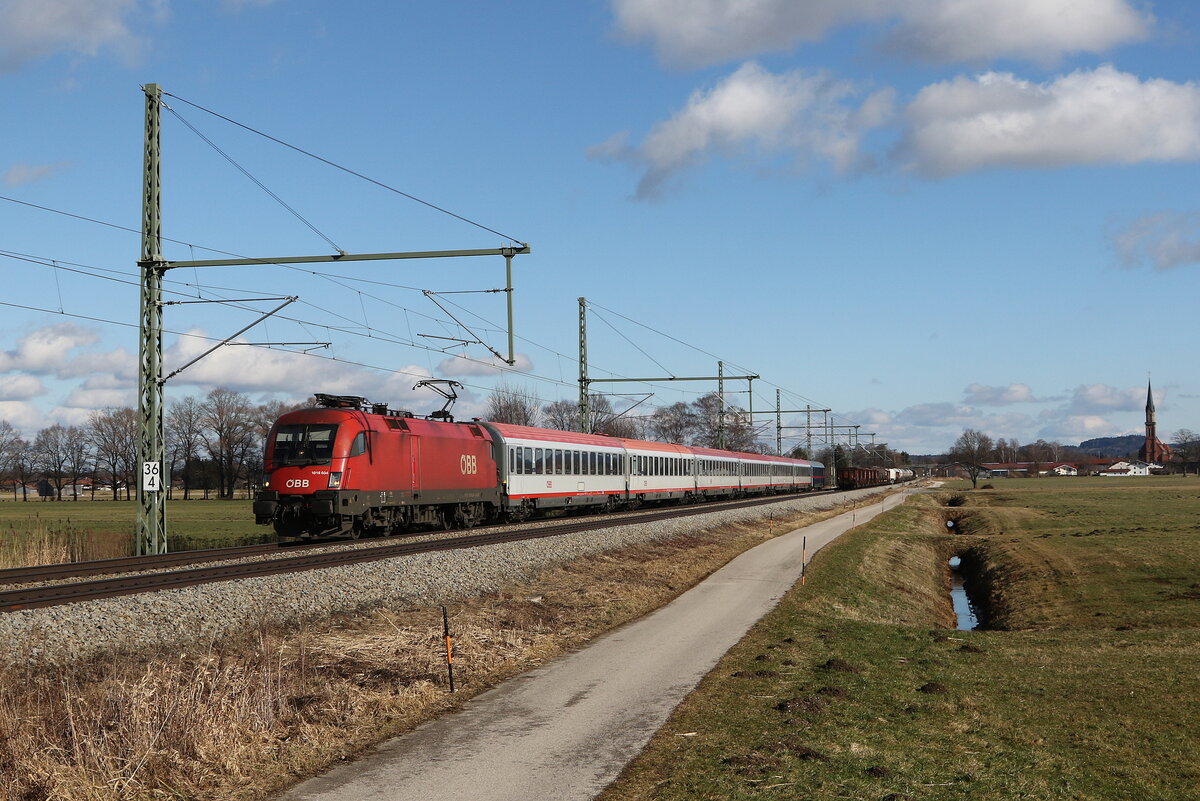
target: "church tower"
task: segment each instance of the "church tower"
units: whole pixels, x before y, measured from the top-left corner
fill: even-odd
[[[1152,392],[1149,381],[1146,408],[1145,441],[1138,453],[1138,458],[1143,461],[1165,466],[1171,457],[1171,449],[1159,440],[1156,434],[1156,415]]]

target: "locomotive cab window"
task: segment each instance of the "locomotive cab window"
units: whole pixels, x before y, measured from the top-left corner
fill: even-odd
[[[332,447],[338,426],[334,424],[286,424],[278,426],[274,441],[273,460],[276,466],[297,466],[323,464],[329,464],[332,457]]]
[[[357,434],[352,442],[348,456],[352,457],[365,453],[367,448],[367,434],[364,430]]]

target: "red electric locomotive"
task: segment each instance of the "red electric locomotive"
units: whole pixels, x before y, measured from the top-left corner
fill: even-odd
[[[495,515],[500,497],[491,433],[477,423],[448,423],[412,417],[411,413],[389,410],[385,404],[370,405],[362,397],[316,395],[322,407],[285,413],[272,428],[266,445],[264,490],[259,493],[252,508],[259,524],[273,523],[277,533],[283,537],[384,534],[421,524],[449,527],[474,525]]]

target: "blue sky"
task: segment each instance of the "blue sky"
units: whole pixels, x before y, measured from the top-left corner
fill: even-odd
[[[169,398],[228,385],[258,400],[302,398],[315,391],[358,394],[422,412],[441,404],[411,386],[422,377],[454,378],[468,385],[456,413],[476,414],[497,379],[527,388],[545,401],[576,397],[578,296],[588,297],[591,376],[680,376],[756,372],[754,409],[773,408],[778,387],[785,407],[825,406],[900,450],[942,452],[967,425],[1024,442],[1043,437],[1064,442],[1140,431],[1147,373],[1153,375],[1162,433],[1200,426],[1192,328],[1200,257],[1200,207],[1191,191],[1200,176],[1199,10],[1193,3],[1079,0],[613,0],[569,3],[60,0],[0,0],[0,90],[5,114],[0,162],[0,264],[0,417],[29,434],[52,422],[81,423],[94,408],[135,404],[138,235],[30,207],[28,203],[131,229],[139,228],[144,83],[159,83],[171,96],[162,117],[164,234],[168,259],[213,258],[207,247],[248,256],[489,248],[525,240],[534,251],[515,260],[518,373],[498,374],[483,346],[456,347],[419,334],[482,339],[505,351],[503,296],[495,293],[441,295],[467,334],[420,291],[462,292],[503,287],[502,258],[171,271],[166,288],[200,299],[299,295],[299,302],[239,339],[244,342],[329,341],[328,350],[227,347],[167,382]],[[276,304],[260,303],[173,305],[167,312],[166,360],[170,371]],[[340,172],[207,114],[197,104],[480,224],[467,223]],[[715,385],[662,384],[621,390],[655,393],[647,406],[693,399]],[[295,219],[188,128],[192,125],[320,231]],[[774,419],[761,417],[764,441],[774,441]]]

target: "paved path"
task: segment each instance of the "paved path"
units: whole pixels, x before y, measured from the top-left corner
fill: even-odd
[[[592,799],[611,782],[663,724],[671,712],[755,622],[775,605],[800,577],[802,537],[807,537],[809,555],[843,532],[883,511],[883,502],[775,538],[744,553],[668,605],[591,643],[588,647],[515,678],[465,703],[464,708],[387,742],[363,758],[301,784],[283,796],[282,801],[564,801]],[[903,498],[891,495],[885,503],[889,509]]]

